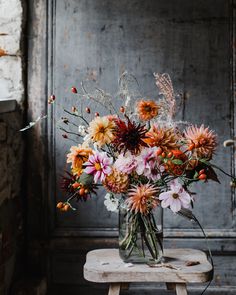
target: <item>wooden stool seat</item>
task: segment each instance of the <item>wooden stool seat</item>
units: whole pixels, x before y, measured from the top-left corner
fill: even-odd
[[[109,295],[119,295],[122,283],[141,282],[160,282],[167,283],[168,290],[169,288],[175,289],[177,295],[183,295],[187,294],[186,283],[201,283],[209,281],[212,276],[212,266],[208,261],[205,253],[199,250],[189,249],[164,249],[164,263],[159,265],[156,267],[151,267],[145,264],[132,264],[123,262],[119,255],[119,249],[100,249],[91,251],[87,255],[84,267],[84,278],[89,281],[99,283],[110,283]]]

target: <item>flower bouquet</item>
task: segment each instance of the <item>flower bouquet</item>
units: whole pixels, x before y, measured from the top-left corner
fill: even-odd
[[[156,99],[146,99],[138,92],[136,80],[133,76],[124,73],[121,77],[119,83],[119,90],[115,97],[97,88],[91,94],[86,88],[83,82],[80,88],[81,94],[74,86],[71,90],[73,94],[78,96],[78,105],[72,106],[71,110],[65,110],[67,117],[62,118],[60,128],[63,132],[62,136],[66,139],[76,141],[75,145],[71,146],[70,151],[67,156],[67,161],[71,166],[70,172],[62,179],[61,187],[65,190],[68,196],[67,201],[58,203],[57,208],[62,211],[76,210],[73,200],[86,201],[102,186],[107,190],[104,203],[109,211],[120,211],[120,227],[119,242],[120,254],[124,261],[154,263],[158,263],[162,256],[162,208],[166,208],[193,220],[192,210],[194,202],[194,195],[191,189],[192,185],[197,182],[205,183],[209,180],[218,181],[217,175],[215,171],[216,166],[211,163],[217,144],[216,133],[203,125],[198,127],[187,122],[179,122],[173,120],[177,105],[171,80],[168,74],[154,74],[155,82],[160,92]],[[91,101],[104,108],[104,114],[95,112],[87,106],[83,108],[85,101]],[[49,105],[54,103],[55,97],[49,98]]]

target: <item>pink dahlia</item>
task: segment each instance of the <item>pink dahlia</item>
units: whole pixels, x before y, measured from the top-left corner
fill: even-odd
[[[114,164],[114,166],[119,172],[127,174],[131,174],[136,168],[136,157],[129,152],[126,152],[126,154],[120,154]]]
[[[112,163],[112,159],[108,157],[106,153],[104,152],[100,152],[96,151],[93,155],[90,155],[87,162],[83,164],[87,167],[84,170],[85,173],[94,175],[94,182],[96,183],[99,181],[97,180],[104,181],[105,177],[111,173],[112,172],[112,168],[110,167]]]
[[[155,155],[156,148],[144,148],[141,153],[137,158],[137,164],[136,171],[138,175],[143,175],[147,177],[149,179],[155,181],[161,178],[161,173],[165,170],[163,166],[160,165],[160,161],[156,154]]]
[[[171,182],[170,187],[170,191],[164,192],[159,195],[159,199],[161,202],[161,206],[164,208],[170,207],[171,210],[176,213],[177,212],[181,210],[181,208],[189,208],[191,201],[191,197],[178,182],[179,181],[175,180]]]

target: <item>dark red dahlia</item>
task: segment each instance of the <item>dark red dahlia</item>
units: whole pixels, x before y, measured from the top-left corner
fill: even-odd
[[[146,137],[145,135],[147,131],[145,127],[140,124],[136,124],[135,122],[131,122],[129,118],[127,118],[127,122],[126,122],[122,120],[117,120],[116,123],[115,134],[115,138],[113,142],[112,142],[115,148],[119,153],[122,152],[127,153],[125,152],[129,151],[133,154],[138,154],[142,148],[142,147],[146,147],[149,146],[143,141]]]

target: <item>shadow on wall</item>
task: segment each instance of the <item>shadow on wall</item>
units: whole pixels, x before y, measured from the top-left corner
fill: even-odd
[[[23,243],[23,229],[22,206],[22,199],[21,195],[22,189],[22,180],[23,144],[22,135],[18,131],[22,125],[22,115],[20,110],[16,106],[16,100],[10,100],[8,101],[0,101],[0,294],[4,295],[8,293],[14,274],[23,272],[22,271],[21,267],[16,267],[23,264],[18,262]]]

